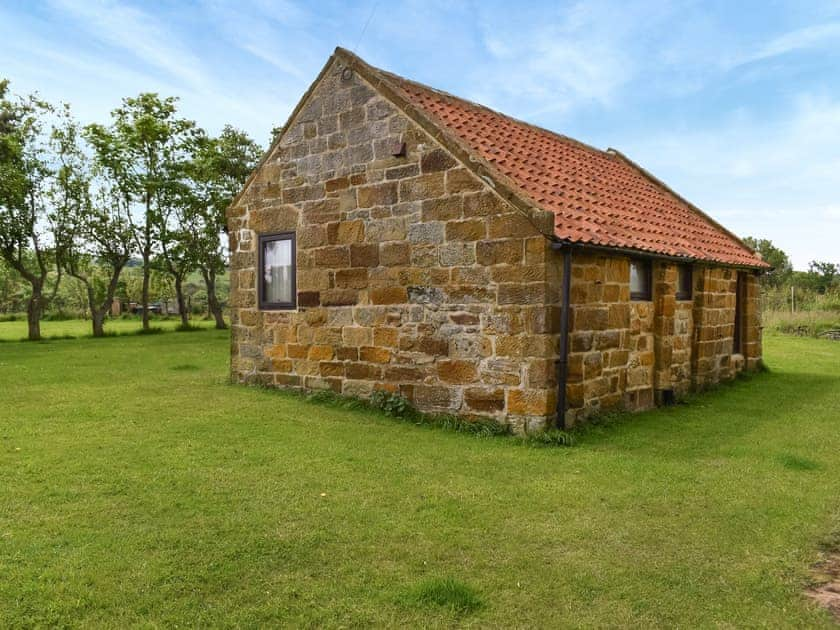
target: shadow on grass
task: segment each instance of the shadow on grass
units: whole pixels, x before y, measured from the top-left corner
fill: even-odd
[[[622,412],[598,417],[590,423],[571,430],[578,445],[638,452],[655,451],[658,459],[706,458],[712,452],[719,453],[733,444],[742,442],[745,436],[788,426],[797,417],[807,416],[809,409],[823,407],[823,402],[833,399],[840,390],[840,377],[823,374],[772,371],[749,375],[719,385],[704,392],[691,395],[673,407],[659,408],[639,413]],[[790,453],[778,455],[767,454],[789,469],[810,470],[822,465]],[[656,439],[659,432],[668,439]]]
[[[407,591],[399,600],[402,605],[421,608],[431,608],[444,609],[461,616],[470,614],[484,607],[484,603],[477,591],[468,585],[452,578],[434,578],[425,580]]]

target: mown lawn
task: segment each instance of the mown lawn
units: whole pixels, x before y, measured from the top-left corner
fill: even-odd
[[[69,337],[92,337],[92,326],[89,320],[74,319],[61,321],[41,321],[41,336],[47,340]],[[121,335],[138,333],[143,327],[139,318],[134,318],[107,320],[105,324],[106,334]],[[15,321],[0,322],[0,341],[17,341],[24,340],[27,336],[27,323],[25,319],[19,319]],[[151,328],[165,331],[171,331],[181,324],[178,317],[164,319],[152,319]],[[206,328],[213,327],[215,322],[194,318],[190,321],[192,326]]]
[[[829,617],[800,595],[818,548],[840,525],[840,343],[769,336],[765,353],[773,371],[670,409],[638,415],[628,422],[586,434],[572,449],[533,449],[504,438],[477,438],[311,403],[290,395],[226,384],[227,336],[211,331],[0,345],[0,626],[403,626],[716,626],[829,627]],[[454,610],[435,603],[435,594],[452,584],[464,586],[467,605]]]

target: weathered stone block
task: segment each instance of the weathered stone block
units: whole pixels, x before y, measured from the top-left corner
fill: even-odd
[[[482,412],[490,413],[503,412],[505,405],[505,394],[503,389],[499,388],[467,388],[464,393],[464,401],[469,409]]]
[[[407,290],[403,287],[391,287],[375,288],[370,290],[369,295],[372,304],[403,304],[408,302]]]
[[[445,233],[447,241],[476,241],[486,238],[487,228],[486,221],[482,219],[468,219],[470,220],[452,221],[445,224]]]
[[[444,240],[444,224],[439,222],[431,222],[429,223],[415,223],[409,226],[408,234],[408,238],[410,242],[419,244],[423,243],[434,244],[441,244]]]
[[[409,264],[411,251],[410,244],[406,242],[391,242],[387,243],[383,243],[380,248],[380,264],[386,266],[399,266]]]
[[[359,187],[357,191],[358,208],[368,208],[376,206],[390,205],[398,202],[398,184],[395,182],[384,182],[382,183]]]
[[[370,268],[379,266],[379,245],[375,243],[371,244],[356,244],[350,245],[349,251],[350,259],[350,265],[353,267],[363,267]]]
[[[506,264],[513,265],[521,263],[523,258],[523,243],[522,239],[504,239],[506,240],[486,241],[481,241],[476,244],[476,257],[479,264],[488,265]]]
[[[552,390],[529,390],[511,389],[507,391],[507,410],[509,414],[518,415],[550,415],[554,409],[556,396]]]

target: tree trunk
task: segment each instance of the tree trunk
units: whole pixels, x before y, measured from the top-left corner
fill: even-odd
[[[142,326],[143,330],[149,330],[149,310],[150,270],[150,252],[148,248],[144,248],[142,255],[143,261],[143,276],[142,295],[141,299],[142,303]]]
[[[222,310],[222,306],[216,293],[216,272],[211,269],[208,270],[202,269],[201,274],[204,278],[204,284],[207,285],[207,308],[213,316],[216,321],[216,330],[226,330],[227,326]]]
[[[189,326],[189,322],[188,311],[184,297],[182,285],[182,278],[176,274],[175,279],[175,289],[178,307],[182,325],[185,328]]]
[[[216,282],[215,273],[212,269],[206,271],[202,269],[202,273],[206,286],[208,301],[208,308],[215,319],[215,328],[219,330],[228,329],[223,316],[222,307],[218,299],[216,292]]]
[[[42,313],[42,295],[41,288],[37,286],[33,286],[32,294],[28,302],[27,309],[28,333],[28,340],[35,341],[41,340],[40,322]]]
[[[104,320],[106,314],[104,310],[92,309],[91,313],[91,317],[94,337],[105,337],[104,324]]]

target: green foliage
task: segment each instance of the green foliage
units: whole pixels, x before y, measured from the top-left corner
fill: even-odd
[[[404,397],[396,393],[383,390],[375,390],[370,397],[370,402],[373,407],[382,411],[388,416],[404,418],[410,414],[414,414],[415,410],[409,401]]]
[[[569,447],[574,445],[575,443],[572,433],[557,429],[546,429],[548,430],[535,432],[519,438],[525,445],[535,447]]]
[[[52,292],[48,286],[55,263],[55,252],[45,228],[48,216],[49,192],[56,175],[49,153],[49,119],[55,109],[32,94],[24,98],[8,98],[8,81],[0,81],[0,256],[28,285],[27,310],[30,322],[29,336],[33,341],[40,338],[39,322],[41,314],[49,303],[60,281],[60,274],[54,274]]]
[[[840,279],[840,265],[825,261],[810,261],[808,273],[811,280],[811,285],[818,293],[823,294],[835,287]]]
[[[743,239],[746,244],[760,254],[763,260],[774,268],[770,271],[761,275],[761,283],[766,286],[778,287],[784,284],[789,280],[793,270],[792,264],[788,256],[784,251],[777,247],[769,239],[759,239],[752,237],[747,237]]]
[[[456,432],[471,434],[480,437],[497,437],[510,435],[511,432],[509,427],[491,419],[474,419],[468,420],[451,415],[438,415],[430,414],[424,416],[423,419],[429,425]]]
[[[460,615],[466,615],[477,611],[484,607],[484,602],[476,590],[468,585],[453,578],[432,578],[423,581],[404,595],[401,599],[402,603],[415,606],[443,608]]]

